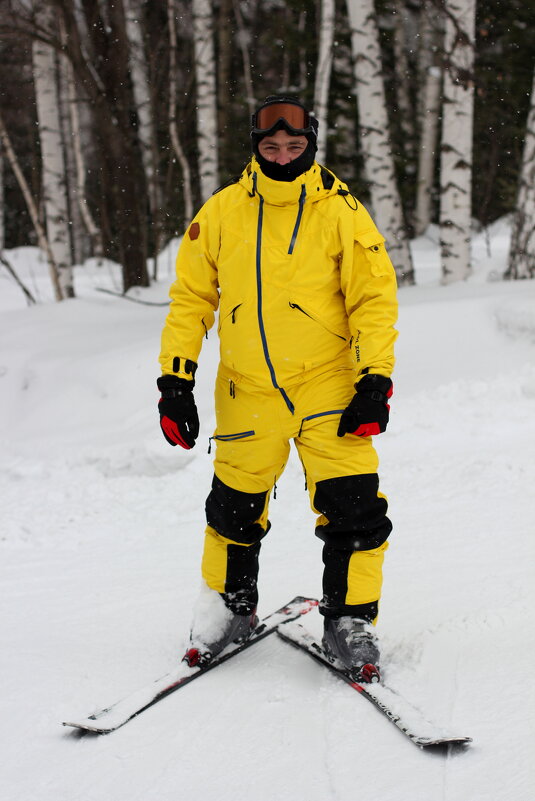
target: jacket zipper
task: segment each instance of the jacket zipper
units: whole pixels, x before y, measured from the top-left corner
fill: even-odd
[[[301,188],[301,192],[299,200],[299,205],[298,212],[288,251],[288,253],[290,256],[293,252],[302,217],[306,195],[306,187],[304,183]]]
[[[259,206],[257,230],[256,257],[257,304],[257,313],[262,344],[264,355],[270,374],[273,386],[280,392],[289,410],[293,414],[296,409],[283,388],[278,384],[273,364],[270,356],[264,324],[262,306],[262,283],[261,260],[262,231],[263,225],[263,211],[264,201],[263,197],[256,189],[256,172],[253,178],[253,185],[259,199]]]

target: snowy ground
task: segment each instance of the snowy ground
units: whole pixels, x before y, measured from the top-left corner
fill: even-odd
[[[437,249],[432,233],[414,243],[418,286],[401,291],[400,333],[391,426],[378,441],[383,489],[389,496],[395,529],[388,554],[380,625],[386,678],[437,721],[475,740],[467,752],[438,755],[420,751],[363,700],[310,660],[273,637],[151,709],[114,734],[98,738],[62,728],[61,720],[94,711],[169,671],[182,653],[197,585],[205,499],[212,476],[207,441],[213,427],[211,389],[217,358],[216,336],[210,336],[202,355],[196,395],[202,421],[201,438],[193,453],[169,448],[160,435],[156,411],[157,352],[165,308],[128,302],[95,290],[119,285],[114,265],[77,270],[77,300],[51,304],[46,268],[30,248],[6,253],[42,303],[27,309],[21,292],[0,267],[0,473],[1,527],[0,800],[5,801],[497,801],[531,801],[535,796],[532,669],[534,655],[535,303],[535,283],[487,281],[503,269],[509,236],[504,221],[474,245],[475,274],[469,281],[448,287],[439,286]],[[321,544],[313,535],[313,522],[297,459],[291,460],[271,507],[272,529],[263,549],[260,614],[266,614],[296,594],[320,594]],[[175,245],[160,260],[161,281],[136,296],[154,302],[166,300]]]

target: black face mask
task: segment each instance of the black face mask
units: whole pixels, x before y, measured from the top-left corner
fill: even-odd
[[[273,180],[290,182],[308,170],[312,165],[315,158],[316,148],[315,144],[308,142],[307,146],[301,155],[287,164],[281,165],[267,160],[259,153],[257,147],[254,147],[255,155],[261,169],[265,175]]]

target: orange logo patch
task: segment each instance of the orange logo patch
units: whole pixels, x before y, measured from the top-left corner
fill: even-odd
[[[195,240],[199,237],[200,233],[200,226],[198,222],[195,222],[190,226],[189,231],[189,236],[191,240]]]

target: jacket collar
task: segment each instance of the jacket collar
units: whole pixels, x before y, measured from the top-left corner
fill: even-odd
[[[311,168],[291,182],[277,181],[269,178],[262,171],[254,156],[243,172],[239,181],[247,190],[251,196],[257,194],[262,196],[265,202],[271,205],[282,206],[297,204],[302,196],[304,185],[307,200],[318,200],[336,192],[340,182],[335,179],[334,186],[329,189],[325,189],[321,176],[321,168],[315,161]]]

